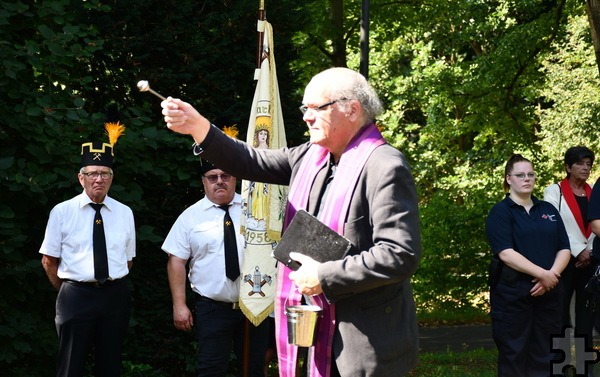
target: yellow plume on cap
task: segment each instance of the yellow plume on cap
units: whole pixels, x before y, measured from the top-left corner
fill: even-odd
[[[109,137],[109,142],[113,147],[115,143],[116,143],[118,138],[123,134],[125,130],[125,126],[122,125],[118,122],[114,123],[110,122],[109,123],[105,123],[105,130]]]
[[[224,126],[223,128],[223,132],[228,136],[232,138],[236,139],[239,133],[239,131],[237,128],[237,124],[230,126]]]

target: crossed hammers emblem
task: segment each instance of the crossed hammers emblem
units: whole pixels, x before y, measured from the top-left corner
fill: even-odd
[[[255,270],[252,274],[248,274],[244,276],[244,281],[248,283],[253,288],[247,295],[251,296],[257,293],[263,297],[265,297],[265,293],[262,291],[262,287],[266,284],[272,285],[272,278],[270,275],[264,274],[261,279],[261,274],[259,266],[255,266]]]

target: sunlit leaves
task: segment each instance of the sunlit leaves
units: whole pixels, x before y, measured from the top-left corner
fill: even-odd
[[[420,195],[424,258],[417,276],[416,292],[424,297],[441,295],[438,276],[445,273],[443,287],[455,294],[463,287],[463,293],[486,289],[484,275],[470,272],[484,272],[489,256],[483,230],[483,222],[491,205],[502,198],[501,184],[502,168],[510,153],[521,152],[533,160],[540,175],[538,192],[556,176],[562,174],[559,163],[566,146],[575,143],[594,144],[598,112],[597,69],[589,39],[589,29],[582,4],[559,2],[508,1],[434,1],[423,3],[401,3],[371,2],[372,20],[370,79],[381,94],[388,110],[380,119],[389,141],[405,153],[411,163]],[[357,67],[358,55],[350,54],[350,61]],[[578,30],[566,33],[567,27]],[[432,278],[431,285],[423,283]]]

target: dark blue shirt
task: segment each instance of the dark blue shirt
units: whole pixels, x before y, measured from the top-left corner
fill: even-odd
[[[508,196],[492,208],[486,220],[486,234],[494,255],[506,249],[513,249],[521,254],[531,262],[545,269],[550,269],[554,263],[556,255],[559,250],[570,248],[568,236],[561,218],[556,208],[551,204],[533,197],[533,205],[528,214],[523,206],[516,203]]]
[[[594,185],[592,191],[588,207],[588,221],[590,222],[594,220],[600,219],[600,179],[598,179]],[[600,261],[600,237],[594,237],[592,256],[596,261]]]

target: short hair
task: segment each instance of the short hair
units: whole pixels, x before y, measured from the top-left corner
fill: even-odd
[[[529,160],[520,154],[515,154],[511,155],[507,162],[505,166],[503,182],[503,187],[506,193],[510,190],[510,186],[507,181],[506,176],[511,175],[509,174],[513,171],[514,165],[515,163],[522,162],[527,162],[533,165],[530,160]]]
[[[366,121],[374,122],[376,117],[383,113],[383,107],[378,95],[374,89],[368,82],[364,76],[359,73],[347,68],[336,67],[328,69],[316,75],[313,79],[317,78],[319,79],[324,78],[331,81],[329,96],[333,99],[345,99],[349,100],[356,99],[361,103],[365,113]],[[340,76],[345,76],[344,79],[340,79]]]
[[[581,161],[585,158],[590,158],[591,162],[593,163],[595,159],[595,153],[588,148],[584,146],[575,146],[570,148],[565,152],[564,159],[565,169],[580,161]],[[567,178],[571,175],[567,170]]]

